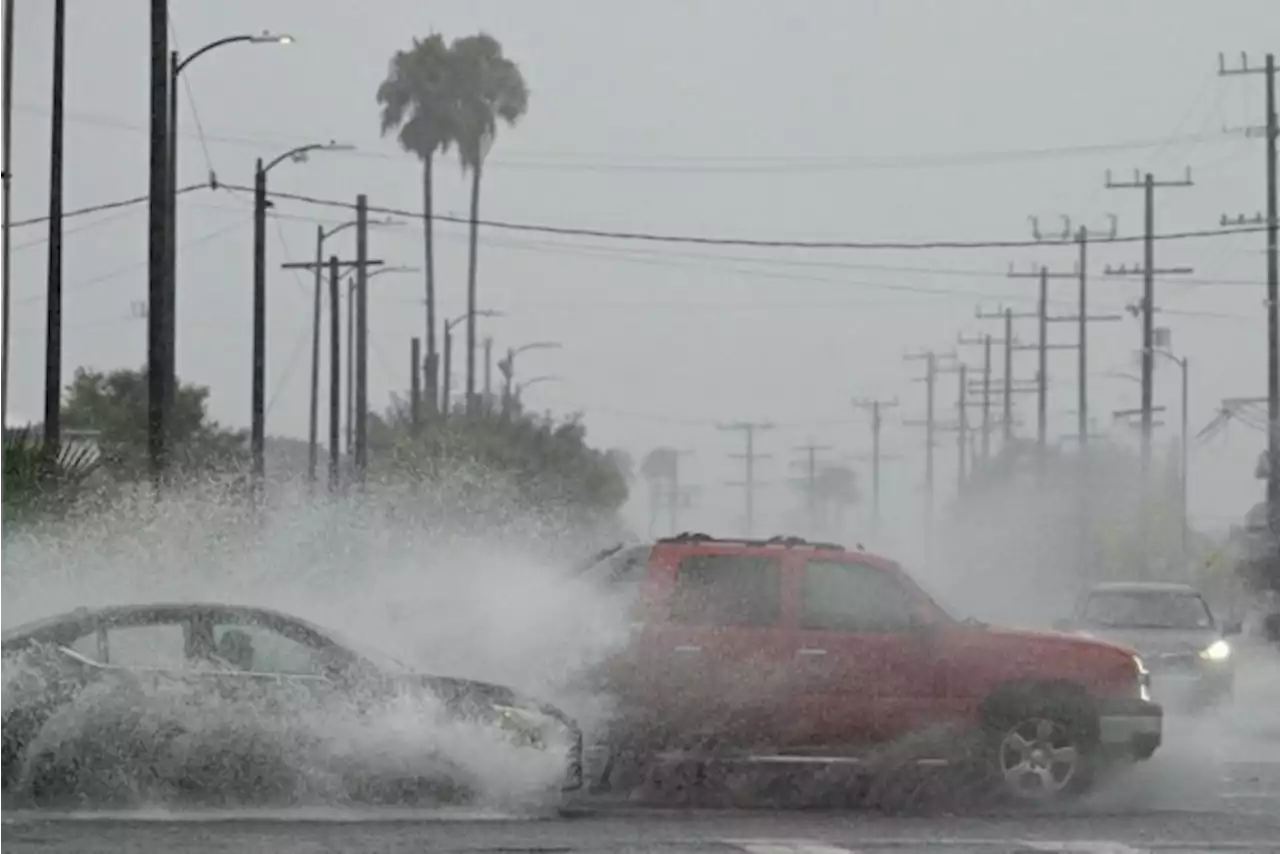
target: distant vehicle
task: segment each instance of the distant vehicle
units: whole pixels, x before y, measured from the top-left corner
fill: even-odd
[[[944,749],[962,742],[977,749],[956,760],[992,770],[995,790],[1018,799],[1048,801],[1087,789],[1099,769],[1151,756],[1161,743],[1163,712],[1147,695],[1147,674],[1142,661],[1129,650],[1108,643],[1054,634],[998,630],[950,616],[893,560],[838,545],[781,537],[765,540],[718,539],[702,534],[686,534],[613,551],[578,573],[579,581],[623,597],[634,624],[630,646],[602,669],[598,679],[623,711],[588,751],[588,790],[609,791],[617,765],[637,756],[641,767],[710,762],[799,769],[836,765],[865,769],[876,749],[928,731],[959,732],[962,738],[947,737]],[[935,755],[916,759],[917,764],[951,764],[954,758]]]
[[[399,661],[297,617],[262,608],[200,603],[138,605],[85,609],[32,622],[3,632],[2,648],[7,668],[9,656],[39,647],[53,651],[52,665],[63,678],[47,680],[48,695],[37,702],[3,709],[3,788],[8,792],[23,765],[30,744],[47,720],[88,686],[123,675],[208,683],[212,692],[246,683],[300,687],[305,690],[279,693],[294,703],[300,695],[320,701],[336,692],[361,704],[394,694],[439,700],[451,718],[494,724],[522,749],[545,750],[558,743],[567,745],[565,791],[581,786],[581,732],[577,724],[559,708],[522,696],[512,688],[473,680],[416,673]],[[423,780],[451,773],[451,768],[423,769]]]
[[[1115,582],[1095,585],[1080,596],[1071,619],[1058,623],[1059,628],[1129,647],[1138,652],[1151,671],[1153,696],[1171,709],[1194,710],[1232,697],[1234,688],[1234,652],[1227,638],[1241,633],[1240,623],[1219,624],[1202,595],[1190,585],[1177,583]]]

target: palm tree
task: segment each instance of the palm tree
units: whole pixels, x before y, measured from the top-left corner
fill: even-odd
[[[377,100],[381,107],[381,133],[385,135],[396,128],[400,146],[420,159],[423,165],[426,326],[426,396],[430,413],[437,407],[438,369],[439,357],[436,343],[435,292],[433,253],[433,163],[435,154],[447,152],[454,139],[452,105],[447,93],[449,51],[442,36],[434,34],[424,39],[414,39],[411,50],[396,52],[389,64],[388,75],[377,89]]]
[[[527,111],[529,92],[518,66],[503,55],[501,44],[487,33],[454,39],[449,52],[451,118],[464,174],[470,172],[472,179],[471,196],[467,312],[467,337],[466,406],[468,414],[473,414],[475,406],[475,337],[477,250],[480,186],[484,159],[496,136],[500,120],[513,127]]]

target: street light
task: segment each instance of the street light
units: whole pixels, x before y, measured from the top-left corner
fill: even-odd
[[[286,159],[304,163],[311,151],[353,151],[354,146],[331,142],[325,143],[314,143],[290,149],[264,165],[262,158],[258,158],[255,165],[254,200],[253,334],[251,440],[255,489],[260,486],[264,472],[265,424],[265,339],[266,297],[265,276],[266,266],[265,223],[268,204],[266,182],[268,172]]]
[[[171,402],[176,386],[176,254],[178,123],[178,79],[183,70],[199,57],[223,46],[239,43],[260,44],[290,44],[294,39],[289,35],[264,32],[258,35],[242,34],[225,37],[209,42],[182,60],[177,50],[171,51],[168,90],[169,99],[167,131],[168,137],[167,166],[168,202],[166,246],[167,299],[164,306],[164,335],[167,384],[166,395]]]
[[[504,316],[501,310],[477,310],[473,312],[466,312],[451,320],[447,320],[444,325],[443,358],[443,380],[441,418],[447,419],[449,414],[451,391],[451,375],[453,328],[459,324],[472,318],[487,317],[491,318]],[[470,329],[473,324],[468,324]]]
[[[505,359],[499,360],[498,367],[504,378],[503,405],[503,413],[508,411],[512,398],[512,386],[514,374],[514,362],[517,355],[527,351],[543,349],[562,349],[562,343],[554,341],[536,341],[514,348],[509,348]]]
[[[346,410],[347,420],[346,443],[348,454],[354,449],[355,403],[353,395],[355,386],[354,378],[355,330],[355,289],[358,283],[358,275],[354,273],[347,280],[348,290],[346,375],[347,379]],[[418,267],[394,265],[379,268],[367,274],[365,278],[366,283],[379,275],[391,273],[418,272]],[[399,221],[387,219],[382,224],[400,224]],[[333,230],[338,231],[345,225]]]
[[[1188,357],[1176,357],[1169,348],[1171,337],[1169,329],[1157,330],[1156,340],[1160,341],[1166,346],[1153,349],[1153,353],[1162,356],[1178,365],[1181,373],[1181,427],[1180,450],[1181,461],[1180,482],[1182,520],[1181,543],[1181,551],[1185,570],[1188,557],[1188,531],[1189,527],[1188,484],[1189,449],[1188,432]]]

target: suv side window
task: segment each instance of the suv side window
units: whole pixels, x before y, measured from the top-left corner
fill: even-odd
[[[626,548],[608,557],[589,569],[582,577],[591,586],[602,590],[606,595],[620,598],[623,603],[629,607],[638,601],[642,586],[647,576],[652,547],[645,545]]]
[[[781,569],[777,558],[764,556],[722,555],[693,555],[683,559],[678,566],[669,609],[671,622],[698,625],[727,626],[765,626],[778,623],[781,616]]]
[[[321,652],[265,626],[251,623],[222,622],[213,626],[214,652],[221,660],[241,671],[282,675],[324,675],[324,670]]]
[[[69,648],[88,659],[103,664],[126,667],[169,669],[186,669],[188,665],[185,649],[184,625],[180,623],[155,623],[149,624],[108,626],[103,633],[91,632],[77,639]]]
[[[872,634],[887,634],[908,631],[913,627],[912,600],[907,590],[891,573],[868,565],[844,561],[810,560],[805,563],[802,579],[802,602],[801,625],[805,629]]]

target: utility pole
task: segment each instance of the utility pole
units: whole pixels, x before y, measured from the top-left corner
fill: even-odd
[[[904,421],[904,426],[921,426],[925,427],[926,457],[925,485],[926,499],[926,526],[932,528],[934,504],[935,474],[934,458],[935,442],[935,390],[939,358],[949,359],[954,358],[954,354],[939,354],[931,350],[923,353],[907,354],[903,360],[912,361],[923,360],[926,364],[925,376],[916,380],[926,385],[926,415],[924,421]]]
[[[356,232],[357,254],[356,279],[356,363],[355,466],[358,479],[363,485],[367,472],[368,454],[367,439],[368,395],[367,381],[368,333],[368,203],[366,194],[358,194],[356,202]]]
[[[991,408],[991,392],[992,372],[991,363],[993,343],[1005,343],[1005,339],[994,339],[989,333],[975,339],[958,336],[957,344],[963,346],[979,345],[983,347],[983,363],[981,385],[981,448],[980,457],[985,462],[990,459],[990,435],[992,427]],[[1006,348],[1006,381],[1011,382],[1009,375],[1011,368],[1008,357],[1012,354],[1011,339]],[[1005,418],[1011,418],[1011,411],[1006,411]],[[1006,402],[1012,397],[1006,392]]]
[[[681,457],[692,455],[692,450],[684,450],[670,449],[670,469],[667,481],[666,500],[669,517],[669,523],[672,534],[677,534],[682,530],[679,523],[679,511],[685,488],[681,485],[679,470],[679,461]]]
[[[960,363],[959,368],[959,387],[957,407],[958,411],[958,483],[957,494],[963,493],[967,479],[968,429],[967,412],[967,365]]]
[[[320,344],[321,308],[320,300],[322,273],[325,268],[332,270],[333,259],[322,263],[319,257],[321,242],[317,242],[317,260],[312,262],[289,262],[281,264],[282,269],[296,269],[313,271],[315,276],[315,297],[313,310],[311,390],[309,436],[308,479],[313,486],[317,478],[318,449],[319,349]],[[339,268],[353,268],[361,264],[359,260],[337,261]],[[375,266],[383,264],[381,260],[366,261],[366,266]],[[323,241],[323,226],[319,226],[319,238]]]
[[[3,290],[2,324],[3,348],[3,366],[0,378],[0,420],[7,426],[7,404],[10,381],[11,245],[12,141],[13,87],[15,0],[4,0],[3,23],[3,69],[0,84],[3,88],[3,113],[0,146],[2,163],[0,178],[3,182],[2,217],[2,233],[0,251],[0,286]]]
[[[793,450],[804,453],[806,458],[798,463],[805,466],[806,473],[804,479],[806,511],[811,532],[815,535],[819,528],[818,522],[817,467],[817,456],[819,452],[832,450],[831,446],[817,445],[810,439],[807,444],[795,447]]]
[[[1073,232],[1070,218],[1063,215],[1063,231],[1057,239],[1049,238],[1053,242],[1065,242],[1074,240],[1078,250],[1077,272],[1079,283],[1079,295],[1078,312],[1073,318],[1065,316],[1049,318],[1050,322],[1074,320],[1078,325],[1078,424],[1077,437],[1082,451],[1087,447],[1089,436],[1088,393],[1088,323],[1092,321],[1117,321],[1123,318],[1119,315],[1101,315],[1093,317],[1088,316],[1088,261],[1087,250],[1090,239],[1114,240],[1118,233],[1118,218],[1111,213],[1109,227],[1106,231],[1092,231],[1083,225]],[[1032,216],[1033,235],[1037,241],[1046,241],[1039,228],[1038,220]]]
[[[330,256],[329,261],[330,337],[329,447],[329,491],[336,494],[339,485],[340,463],[340,435],[341,413],[340,405],[341,383],[340,350],[340,262],[337,256]]]
[[[758,486],[755,476],[755,465],[758,460],[768,459],[771,455],[758,453],[755,449],[755,439],[757,432],[772,430],[774,425],[768,422],[736,422],[718,425],[718,429],[725,431],[741,431],[745,436],[745,454],[730,454],[730,457],[744,460],[744,480],[739,482],[729,482],[729,486],[743,486],[745,495],[745,534],[748,538],[754,535],[755,527],[755,491]]]
[[[1048,283],[1051,278],[1077,278],[1077,273],[1050,273],[1046,266],[1040,266],[1037,272],[1020,273],[1011,268],[1007,274],[1008,278],[1036,278],[1039,282],[1039,292],[1038,309],[1036,313],[1039,328],[1037,344],[1014,348],[1017,349],[1036,349],[1038,356],[1037,381],[1038,385],[1037,406],[1037,442],[1039,463],[1043,471],[1047,450],[1047,397],[1048,383],[1047,360],[1048,351],[1052,349],[1074,349],[1076,345],[1050,345],[1048,341]]]
[[[1276,94],[1276,75],[1274,54],[1268,53],[1261,68],[1249,66],[1247,56],[1242,54],[1239,69],[1227,69],[1223,55],[1219,55],[1219,76],[1254,74],[1263,74],[1265,78],[1264,122],[1262,126],[1248,129],[1248,135],[1263,134],[1265,139],[1265,172],[1267,201],[1266,224],[1268,337],[1267,357],[1268,407],[1268,461],[1266,495],[1270,528],[1274,538],[1280,543],[1280,260],[1277,247],[1280,213],[1277,209],[1277,139],[1280,135],[1280,123],[1277,119]],[[1223,226],[1232,224],[1224,215]],[[1262,221],[1261,214],[1254,222]],[[1242,216],[1235,221],[1241,224]]]
[[[1019,341],[1013,334],[1013,320],[1018,319],[1039,318],[1039,312],[1023,312],[1015,313],[1011,308],[1004,308],[992,313],[983,312],[980,308],[975,311],[976,319],[1002,319],[1004,324],[1004,338],[998,339],[1003,345],[1003,363],[1004,367],[1003,380],[1003,431],[1002,440],[1006,445],[1012,440],[1014,420],[1012,412],[1012,404],[1014,391],[1013,355],[1016,350],[1027,349],[1020,346]],[[961,343],[971,343],[966,340]]]
[[[1142,402],[1141,465],[1145,491],[1151,461],[1153,376],[1153,341],[1154,283],[1156,275],[1184,274],[1192,272],[1190,268],[1176,268],[1156,270],[1154,254],[1155,217],[1155,188],[1193,187],[1189,166],[1184,177],[1176,181],[1157,181],[1151,172],[1142,175],[1135,171],[1134,179],[1129,182],[1114,182],[1109,170],[1106,174],[1106,188],[1111,189],[1142,189],[1144,193],[1144,261],[1141,267],[1130,270],[1126,267],[1115,269],[1108,266],[1104,271],[1104,275],[1117,276],[1142,275],[1144,288],[1140,310],[1143,324],[1141,357],[1142,367]]]
[[[167,462],[167,431],[165,404],[167,398],[165,332],[167,280],[168,158],[168,89],[169,83],[168,0],[150,0],[150,118],[149,141],[148,270],[148,431],[148,460],[154,486],[158,491]]]
[[[49,186],[49,232],[47,272],[46,339],[46,367],[44,413],[44,436],[46,448],[52,458],[60,446],[61,367],[62,355],[62,269],[64,108],[66,0],[54,0],[54,27],[51,135]]]
[[[871,412],[871,424],[872,446],[871,456],[872,468],[872,531],[878,535],[880,526],[881,467],[882,463],[881,436],[883,421],[883,409],[898,407],[898,399],[889,400],[869,399],[871,400],[855,399],[852,404],[857,408]]]

